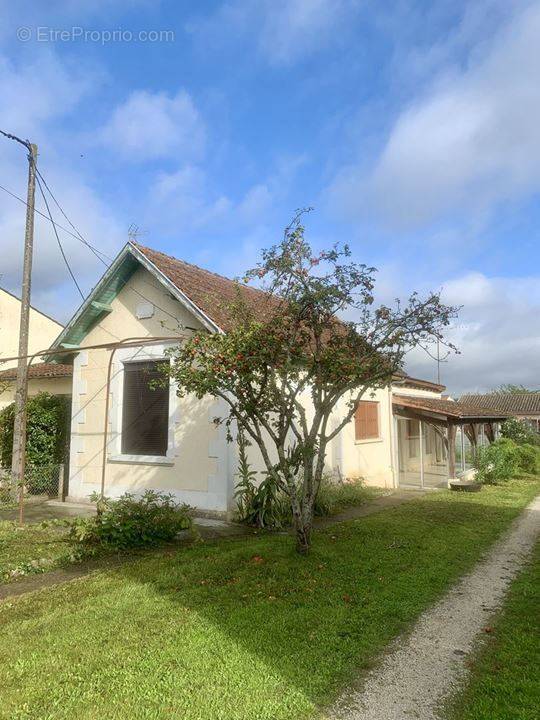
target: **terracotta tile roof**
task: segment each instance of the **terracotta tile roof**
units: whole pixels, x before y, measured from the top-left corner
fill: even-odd
[[[398,406],[421,410],[445,416],[452,419],[467,419],[471,418],[500,420],[505,419],[508,415],[503,412],[469,403],[456,402],[442,399],[409,396],[394,394],[393,399],[393,405]]]
[[[395,375],[395,382],[400,385],[408,387],[430,390],[441,393],[446,389],[446,385],[439,384],[429,381],[413,377],[402,371],[398,371]]]
[[[39,378],[49,378],[68,377],[72,376],[74,366],[66,364],[40,363],[39,364],[31,365],[28,374],[30,379]],[[16,380],[17,368],[8,368],[10,369],[0,370],[0,380]]]
[[[500,394],[496,393],[484,394],[467,394],[460,398],[460,402],[483,405],[482,406],[488,408],[494,408],[512,415],[540,415],[540,392],[533,393],[510,393]]]
[[[256,288],[237,283],[230,279],[137,243],[130,243],[135,247],[209,318],[220,328],[225,331],[230,330],[233,323],[228,306],[237,299],[238,288],[260,319],[264,320],[278,301],[267,293]],[[411,377],[403,372],[399,372],[397,380],[408,386],[431,389],[437,392],[443,392],[445,386]]]
[[[152,263],[208,317],[220,328],[225,331],[230,330],[232,326],[232,321],[228,308],[238,297],[238,287],[244,297],[254,309],[261,320],[265,318],[272,306],[276,301],[273,297],[262,291],[252,287],[236,283],[228,278],[136,243],[132,243]]]

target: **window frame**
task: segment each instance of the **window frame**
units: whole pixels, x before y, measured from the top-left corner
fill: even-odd
[[[383,439],[381,432],[381,402],[378,400],[360,400],[360,404],[361,403],[364,402],[376,405],[377,409],[377,429],[378,435],[373,437],[357,439],[356,434],[356,413],[361,405],[359,405],[353,417],[353,426],[354,440],[355,444],[364,444],[368,443],[381,442]]]
[[[165,455],[139,455],[122,453],[122,421],[124,382],[124,366],[131,363],[167,361],[166,348],[175,346],[172,342],[148,346],[122,348],[117,350],[113,363],[110,392],[111,414],[111,421],[109,426],[107,461],[115,463],[119,462],[135,464],[174,465],[176,455],[175,428],[179,421],[179,405],[176,383],[171,379],[169,383],[169,412],[167,434],[167,450]]]

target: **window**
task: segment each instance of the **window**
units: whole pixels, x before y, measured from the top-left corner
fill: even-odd
[[[379,417],[378,402],[370,401],[360,401],[360,402],[355,414],[355,440],[379,439],[379,431]]]
[[[164,378],[159,368],[165,363],[162,359],[158,361],[130,362],[124,364],[122,421],[121,438],[121,453],[131,455],[163,456],[167,455],[169,420],[169,387],[168,383],[155,386],[151,383]]]

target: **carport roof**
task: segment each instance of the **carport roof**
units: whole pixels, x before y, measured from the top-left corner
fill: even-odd
[[[433,398],[393,394],[393,406],[398,409],[402,408],[436,416],[440,419],[445,419],[449,422],[458,423],[462,422],[503,421],[509,416],[500,411],[471,404],[451,401],[438,398]]]

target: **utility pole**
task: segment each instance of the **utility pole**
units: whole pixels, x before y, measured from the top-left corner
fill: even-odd
[[[19,500],[19,523],[23,524],[26,427],[26,406],[28,387],[28,357],[31,281],[33,250],[35,190],[37,152],[37,146],[0,130],[1,134],[24,145],[28,151],[28,178],[27,201],[22,285],[17,375],[16,379],[15,408],[12,459],[12,487],[15,493],[18,488]]]

